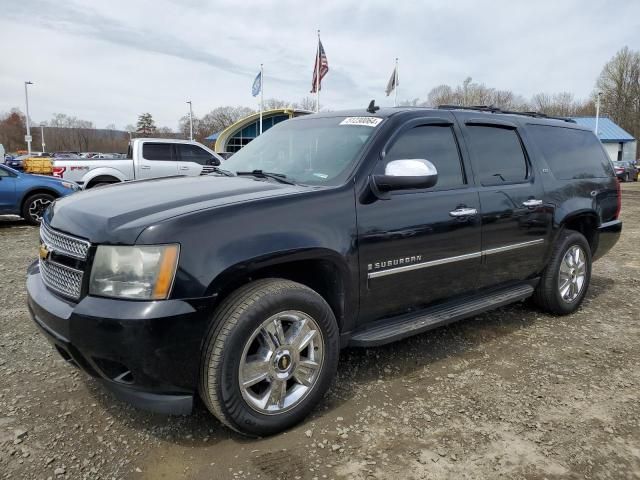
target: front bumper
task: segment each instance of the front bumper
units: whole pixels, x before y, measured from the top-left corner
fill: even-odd
[[[78,303],[72,303],[54,294],[43,284],[37,262],[28,268],[27,282],[28,306],[32,318],[63,358],[99,380],[118,397],[138,407],[162,413],[185,414],[191,411],[194,397],[197,391],[201,343],[206,331],[212,299],[151,301],[130,301],[87,296]]]
[[[598,228],[597,245],[593,257],[593,261],[597,260],[606,254],[616,244],[620,237],[622,229],[622,221],[618,220],[614,220],[609,222],[604,223]]]

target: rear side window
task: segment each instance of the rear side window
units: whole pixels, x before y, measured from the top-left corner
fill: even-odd
[[[491,126],[472,125],[467,127],[469,134],[469,141],[472,153],[476,160],[479,179],[482,185],[498,185],[508,183],[516,183],[525,181],[528,176],[528,165],[519,136],[514,129]]]
[[[177,144],[178,152],[179,150],[180,160],[188,162],[194,162],[203,165],[209,164],[212,159],[212,155],[198,146],[187,144]]]
[[[430,125],[428,126],[419,126],[411,129],[402,134],[386,153],[384,160],[384,165],[393,160],[406,159],[426,159],[434,164],[438,173],[437,188],[459,186],[465,184],[458,147],[452,128],[448,126],[440,126]]]
[[[599,141],[592,132],[567,128],[541,125],[530,125],[529,130],[531,137],[543,154],[549,167],[556,178],[561,180],[608,177],[613,175],[608,158],[603,150]]]
[[[166,143],[143,143],[143,158],[148,160],[169,161],[173,160],[172,155],[172,144]]]

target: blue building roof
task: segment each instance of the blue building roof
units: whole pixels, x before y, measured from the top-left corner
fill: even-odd
[[[635,141],[634,137],[624,130],[610,119],[606,117],[600,117],[598,121],[598,137],[603,143],[610,142],[617,142],[615,143]],[[589,128],[595,131],[596,117],[573,117],[573,119],[578,124]]]
[[[218,137],[221,132],[221,131],[217,132],[216,132],[205,138],[205,140],[210,141],[216,141]]]

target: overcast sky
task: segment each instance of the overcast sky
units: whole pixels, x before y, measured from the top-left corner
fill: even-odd
[[[400,58],[400,99],[425,98],[430,89],[442,83],[457,85],[467,76],[495,88],[510,89],[526,97],[538,92],[572,91],[578,98],[588,96],[603,65],[623,46],[640,49],[640,1],[539,0],[535,1],[371,1],[355,0],[291,1],[117,0],[84,2],[76,0],[2,0],[0,23],[0,113],[16,106],[24,110],[24,80],[34,81],[29,93],[32,121],[48,120],[55,111],[95,122],[97,126],[134,124],[139,113],[150,111],[159,126],[177,127],[178,120],[187,110],[186,100],[192,99],[195,115],[202,115],[220,105],[257,106],[250,89],[261,62],[265,65],[265,96],[297,101],[309,93],[316,47],[316,31],[319,27],[331,70],[323,82],[321,105],[332,110],[365,105],[374,97],[380,105],[392,105],[392,100],[383,94],[396,56]]]

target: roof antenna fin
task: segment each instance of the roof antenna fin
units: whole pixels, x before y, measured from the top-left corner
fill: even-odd
[[[368,109],[367,107],[367,112],[374,114],[380,109],[380,107],[375,105],[375,99],[373,99],[369,104]]]

